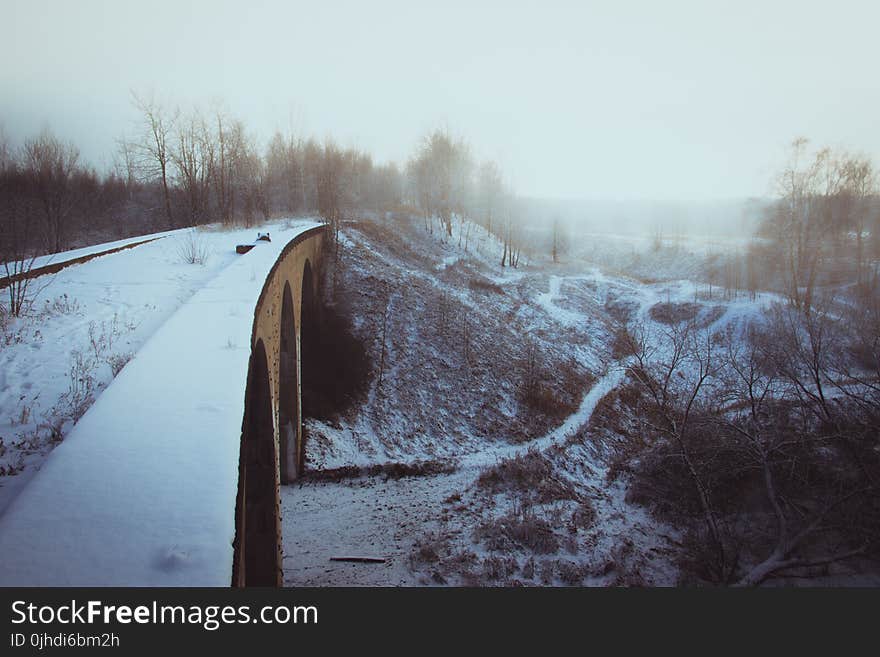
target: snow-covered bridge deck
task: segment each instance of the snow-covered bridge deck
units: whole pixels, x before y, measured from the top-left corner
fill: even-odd
[[[290,230],[273,233],[273,242],[262,243],[218,274],[162,325],[91,407],[0,518],[0,585],[107,586],[229,586],[233,569],[243,414],[252,344],[257,342],[259,307],[287,245],[317,225],[310,221],[294,224]],[[273,299],[265,314],[279,316]],[[272,389],[277,394],[277,372]]]

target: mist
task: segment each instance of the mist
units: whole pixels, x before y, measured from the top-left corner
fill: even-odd
[[[880,585],[880,87],[876,73],[880,4],[845,0],[832,6],[790,1],[468,2],[97,1],[0,1],[0,274],[0,585],[250,586],[671,586]]]
[[[762,197],[771,193],[770,179],[792,137],[803,134],[817,141],[880,154],[880,136],[874,128],[880,97],[874,74],[874,31],[880,12],[873,2],[841,2],[831,14],[824,6],[790,2],[689,2],[657,3],[503,2],[420,4],[401,2],[251,2],[154,2],[147,5],[89,0],[78,3],[2,1],[3,22],[13,26],[0,45],[0,121],[15,144],[48,125],[61,137],[77,143],[84,159],[102,169],[111,167],[117,138],[132,132],[137,115],[130,103],[132,90],[187,107],[222,102],[265,143],[276,129],[335,139],[369,152],[379,161],[405,162],[415,141],[438,125],[468,138],[480,157],[499,161],[509,184],[524,196],[555,199],[697,201]]]

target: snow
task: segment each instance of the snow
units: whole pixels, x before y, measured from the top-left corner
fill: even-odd
[[[18,472],[13,476],[0,476],[0,515],[28,480],[54,445],[51,435],[54,428],[66,435],[76,416],[74,405],[80,414],[113,378],[111,360],[121,361],[139,350],[149,337],[187,300],[208,281],[240,257],[233,252],[236,241],[253,241],[254,230],[224,232],[208,228],[194,233],[208,254],[203,266],[182,262],[179,252],[192,229],[156,234],[167,238],[81,263],[33,280],[33,289],[42,289],[30,317],[11,320],[0,337],[0,433],[0,472]],[[72,400],[72,368],[77,365],[76,378],[89,381],[91,389]],[[120,243],[114,242],[75,252],[102,252]],[[80,389],[90,387],[81,382]]]
[[[552,275],[550,279],[549,291],[538,296],[537,301],[555,320],[564,325],[573,326],[583,323],[585,320],[584,314],[569,311],[554,304],[555,300],[560,298],[560,293],[563,280],[560,276]]]
[[[388,284],[390,315],[421,319],[390,326],[382,391],[373,383],[356,417],[328,423],[308,419],[309,468],[434,460],[455,465],[454,472],[396,479],[363,476],[339,481],[304,480],[281,490],[286,585],[415,585],[435,582],[412,562],[418,543],[438,535],[455,549],[486,561],[497,556],[474,537],[474,527],[510,513],[515,501],[505,493],[488,496],[475,483],[485,469],[533,450],[554,462],[554,476],[575,485],[596,511],[594,524],[576,533],[577,550],[562,558],[591,568],[582,583],[606,585],[636,571],[650,584],[674,584],[677,574],[670,546],[677,534],[626,499],[625,480],[608,481],[608,471],[588,427],[598,403],[623,380],[627,363],[609,359],[608,303],[615,300],[633,308],[630,317],[655,333],[669,329],[650,317],[656,303],[699,303],[704,313],[724,309],[709,325],[713,331],[752,320],[775,296],[704,299],[703,288],[687,276],[700,270],[691,257],[666,250],[637,264],[652,277],[641,281],[615,267],[630,256],[630,248],[620,244],[621,259],[598,257],[592,261],[500,268],[500,244],[475,228],[467,251],[440,233],[398,231],[399,243],[387,244],[352,226],[339,233],[345,266]],[[227,586],[230,580],[236,479],[238,452],[253,307],[266,274],[286,242],[311,223],[299,223],[288,231],[273,225],[271,243],[259,243],[246,257],[230,254],[235,242],[252,241],[254,233],[203,233],[215,248],[204,268],[174,262],[171,238],[64,270],[51,286],[76,296],[81,309],[67,314],[46,314],[40,340],[26,339],[1,351],[0,411],[13,417],[23,399],[47,412],[65,394],[71,349],[88,350],[88,323],[117,321],[134,326],[113,347],[136,354],[115,380],[104,371],[101,385],[110,384],[0,518],[0,584]],[[435,304],[442,293],[471,318],[473,348],[516,366],[516,344],[488,318],[508,316],[513,335],[529,334],[551,353],[569,355],[596,377],[573,399],[573,413],[550,426],[522,423],[522,410],[509,379],[463,375],[456,345],[440,341]],[[332,563],[328,558],[349,553],[385,557],[384,564]],[[376,316],[365,313],[354,318],[377,347]],[[467,286],[473,279],[490,280],[504,290],[477,294]],[[23,481],[40,466],[44,453],[38,450],[24,473],[0,482]],[[553,507],[535,509],[549,519]]]
[[[192,229],[183,228],[127,238],[111,242],[104,243],[58,253],[44,255],[36,257],[30,265],[30,269],[37,269],[45,266],[59,264],[94,254],[119,248],[140,242],[172,236],[184,234]],[[8,264],[11,271],[17,271],[23,264],[20,261]],[[5,276],[6,267],[4,263],[0,268]]]
[[[414,385],[424,387],[424,396],[390,386],[378,397],[373,389],[354,420],[328,424],[310,420],[310,436],[322,435],[321,452],[309,452],[312,467],[361,466],[392,461],[411,464],[431,459],[454,465],[454,472],[396,479],[362,476],[338,481],[308,480],[281,488],[286,585],[383,585],[470,584],[443,569],[459,555],[474,557],[464,569],[481,578],[481,565],[498,558],[515,558],[521,570],[529,551],[493,552],[473,532],[484,522],[500,522],[517,507],[516,497],[503,492],[488,498],[477,482],[482,472],[505,460],[536,452],[554,463],[554,476],[568,482],[589,499],[596,516],[592,526],[577,531],[575,551],[536,559],[541,564],[564,560],[586,569],[582,583],[593,586],[625,582],[672,586],[678,579],[679,532],[655,519],[647,510],[627,501],[626,477],[609,478],[601,432],[592,435],[589,423],[599,402],[625,380],[627,362],[610,359],[609,307],[627,307],[627,321],[642,324],[648,335],[664,336],[670,327],[652,318],[651,310],[657,303],[696,303],[711,332],[743,326],[780,299],[774,294],[758,293],[754,299],[743,293],[725,299],[718,289],[711,298],[701,281],[702,255],[670,249],[644,254],[633,275],[615,265],[627,263],[636,248],[622,242],[616,247],[622,256],[607,257],[597,244],[595,258],[554,264],[537,262],[514,270],[500,268],[491,240],[472,240],[471,252],[456,248],[449,238],[419,230],[420,238],[402,228],[394,233],[425,261],[422,267],[385,250],[373,232],[342,231],[348,267],[366,267],[363,275],[390,281],[423,281],[461,303],[460,312],[471,312],[477,324],[513,308],[529,336],[562,349],[598,376],[585,388],[575,411],[543,434],[525,436],[517,443],[477,432],[460,434],[463,425],[444,411],[450,397],[460,403],[458,414],[470,418],[466,395],[495,393],[492,410],[502,414],[511,426],[517,414],[517,399],[498,390],[450,390],[437,364],[448,363],[451,378],[462,377],[455,360],[428,329],[398,326],[388,344],[386,381],[395,381],[416,363],[431,363]],[[498,284],[505,293],[474,298],[461,293],[471,274]],[[408,429],[419,410],[411,408],[413,396],[434,411],[435,419],[447,428],[435,435],[429,425]],[[328,559],[345,552],[385,557],[384,564],[339,564]],[[437,541],[439,560],[417,564],[420,546]],[[552,523],[553,512],[571,510],[561,502],[532,510]],[[437,321],[420,306],[414,311],[422,313],[424,325]],[[666,339],[651,344],[660,359]],[[519,570],[512,577],[537,583]],[[500,332],[495,340],[513,349]],[[480,583],[497,583],[504,580],[481,579]],[[706,244],[707,252],[724,247]],[[637,246],[648,252],[649,241]],[[352,255],[363,253],[365,264]],[[634,277],[648,271],[651,277]]]
[[[310,420],[310,467],[361,466],[392,461],[412,464],[431,459],[454,466],[454,472],[396,479],[363,476],[339,481],[305,481],[282,488],[285,585],[422,585],[436,582],[412,562],[420,543],[436,536],[449,544],[453,553],[475,553],[480,561],[496,558],[471,536],[476,524],[511,512],[510,499],[487,499],[475,484],[482,472],[500,462],[533,451],[547,455],[565,454],[577,465],[556,470],[559,477],[577,480],[577,488],[589,496],[596,510],[596,526],[577,537],[584,546],[573,559],[579,563],[601,564],[616,557],[623,544],[634,545],[637,558],[644,560],[645,581],[669,585],[675,581],[676,569],[664,555],[674,531],[657,523],[645,511],[626,502],[626,487],[621,481],[606,482],[607,467],[595,454],[586,454],[579,440],[600,400],[624,379],[626,363],[609,363],[601,356],[608,338],[600,316],[611,291],[636,303],[640,317],[663,295],[661,290],[609,274],[596,267],[522,267],[514,271],[499,269],[500,260],[460,249],[453,257],[443,235],[420,242],[400,233],[425,261],[423,270],[386,253],[370,234],[346,230],[342,232],[348,267],[364,267],[353,255],[356,249],[371,263],[363,275],[425,282],[474,312],[475,324],[523,302],[517,313],[534,337],[544,336],[600,376],[584,389],[574,412],[544,433],[511,442],[494,435],[459,433],[464,427],[444,410],[450,399],[476,394],[487,400],[489,391],[448,390],[443,373],[427,362],[449,362],[450,377],[462,377],[447,349],[431,343],[423,325],[396,327],[388,345],[386,381],[396,381],[410,366],[411,349],[420,351],[414,362],[427,364],[420,385],[425,388],[421,403],[434,411],[434,420],[444,426],[435,440],[432,429],[416,422],[416,433],[408,428],[418,413],[392,384],[378,398],[372,389],[355,420],[329,424]],[[460,291],[472,273],[504,287],[504,293],[482,298],[476,303]],[[503,414],[509,427],[516,421],[518,403],[509,393],[493,399],[493,411]],[[329,559],[345,552],[385,557],[385,564],[339,564]],[[584,578],[587,584],[608,584],[616,575]],[[468,400],[463,397],[457,413],[469,418]],[[449,499],[461,498],[461,509],[450,513]],[[459,271],[444,277],[434,274],[454,267]],[[314,438],[321,434],[321,450],[316,454]],[[441,248],[431,247],[430,240],[435,238]],[[453,577],[448,583],[467,583]]]
[[[619,384],[623,380],[625,371],[624,367],[615,367],[593,384],[584,396],[578,409],[575,413],[567,417],[563,423],[544,436],[523,445],[495,446],[489,447],[478,453],[468,455],[462,458],[461,463],[464,468],[484,467],[501,460],[523,455],[530,450],[544,451],[553,446],[561,445],[588,423],[599,401]]]
[[[221,256],[213,276],[201,281],[196,292],[153,333],[49,457],[0,518],[0,585],[125,586],[227,586],[230,580],[240,434],[254,307],[265,279],[284,246],[299,233],[318,224],[312,220],[272,226],[273,242],[261,242],[245,256]],[[134,308],[129,289],[147,285],[163,266],[137,270],[129,258],[156,258],[167,264],[158,253],[139,249],[160,248],[162,241],[73,268],[70,275],[99,288],[104,281],[110,301],[126,285],[126,301]],[[170,273],[157,277],[168,308],[175,295],[186,295],[195,284],[191,279],[174,287]],[[209,234],[216,245],[232,250],[237,242],[253,240],[253,231]],[[102,262],[114,272],[92,273]]]

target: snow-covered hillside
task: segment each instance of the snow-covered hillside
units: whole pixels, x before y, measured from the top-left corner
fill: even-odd
[[[517,270],[500,268],[500,245],[482,234],[467,252],[457,239],[428,233],[420,222],[358,222],[344,228],[334,300],[355,318],[356,332],[367,343],[376,370],[382,355],[382,314],[389,308],[382,387],[375,371],[370,389],[353,409],[330,421],[308,421],[308,457],[312,475],[283,491],[285,580],[288,585],[549,584],[674,584],[678,576],[674,555],[679,535],[627,501],[625,482],[608,477],[607,447],[589,422],[596,405],[622,381],[627,363],[615,358],[613,343],[616,325],[638,320],[657,332],[664,327],[655,309],[666,304],[695,304],[716,329],[748,320],[770,297],[731,302],[703,299],[695,285],[685,279],[645,284],[577,257],[556,266],[540,256]],[[385,564],[335,562],[329,557],[355,554],[385,557]],[[675,278],[672,268],[659,278]],[[542,392],[529,397],[532,385]]]
[[[744,326],[778,298],[770,294],[709,296],[700,282],[700,258],[660,252],[626,260],[641,249],[581,249],[556,264],[538,252],[517,269],[500,267],[502,245],[475,226],[464,240],[428,231],[419,219],[349,221],[342,227],[337,258],[324,263],[326,304],[339,316],[350,318],[354,335],[369,355],[369,375],[348,406],[306,421],[307,476],[281,491],[286,585],[609,585],[676,584],[682,535],[627,498],[627,478],[614,471],[613,443],[605,418],[632,362],[615,344],[623,327],[636,325],[660,353],[671,316],[686,313],[712,332]],[[140,377],[155,374],[143,360],[159,335],[165,355],[182,331],[193,337],[198,311],[186,312],[190,298],[221,299],[228,305],[234,290],[218,290],[215,281],[241,281],[247,263],[233,253],[235,243],[252,241],[256,231],[199,231],[179,234],[61,271],[42,292],[35,313],[5,324],[0,405],[3,436],[0,516],[52,449],[69,434],[78,439],[73,424],[97,397],[104,408],[122,403],[120,391],[137,396],[131,381],[101,393],[130,358],[134,357]],[[161,569],[163,582],[186,584],[188,577],[217,578],[227,563],[182,534],[141,545],[141,566]],[[240,426],[238,392],[219,415],[215,403],[193,405],[185,386],[176,396],[189,405],[163,419],[162,435],[188,434],[187,426],[208,427],[203,413],[211,411],[212,436],[223,432],[233,446]],[[246,366],[245,338],[229,338],[218,320],[210,348],[231,350],[239,370]],[[120,416],[107,426],[88,427],[109,448],[132,419]],[[265,272],[253,270],[235,303],[245,309]],[[226,533],[232,516],[224,510],[205,518]],[[380,556],[382,563],[330,561],[339,556]],[[628,275],[620,270],[640,261],[653,275]],[[131,566],[115,563],[112,581],[125,582]],[[196,238],[204,264],[185,263]],[[233,318],[243,334],[250,317],[243,309]],[[211,378],[212,396],[222,398],[222,377]],[[150,463],[140,459],[119,470],[128,472]],[[70,473],[95,469],[91,458]],[[176,383],[197,388],[197,375]],[[212,485],[203,463],[199,483]],[[269,225],[274,234],[290,225]],[[44,503],[35,491],[30,504]]]

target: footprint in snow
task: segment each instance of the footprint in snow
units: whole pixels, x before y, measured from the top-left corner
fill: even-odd
[[[155,564],[158,569],[164,572],[171,572],[184,567],[192,561],[189,552],[176,546],[173,546],[168,548],[161,550],[156,559]]]

